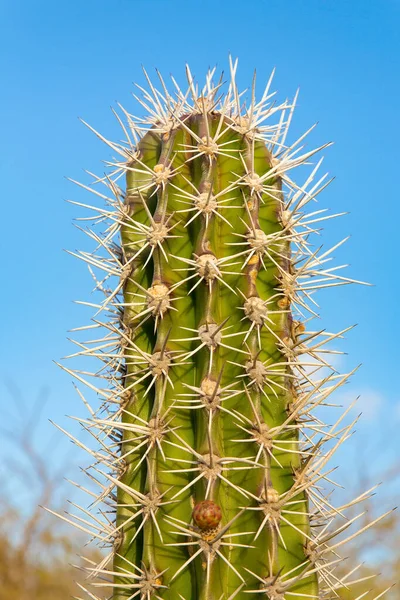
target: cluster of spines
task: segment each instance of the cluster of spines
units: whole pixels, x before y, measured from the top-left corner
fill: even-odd
[[[108,226],[102,233],[84,230],[96,243],[94,254],[76,253],[89,267],[98,289],[106,295],[103,302],[91,305],[97,310],[92,325],[80,329],[106,330],[102,337],[76,342],[80,350],[72,356],[91,356],[104,365],[95,372],[67,370],[103,400],[94,411],[78,389],[91,415],[80,424],[101,443],[97,452],[85,447],[95,459],[86,474],[101,491],[85,490],[93,497],[92,510],[66,517],[111,550],[100,563],[86,566],[94,585],[112,589],[113,600],[181,598],[185,600],[225,600],[251,593],[271,600],[337,597],[340,590],[360,581],[356,575],[339,576],[340,559],[336,550],[355,534],[330,542],[357,519],[346,519],[345,510],[368,498],[371,491],[336,509],[321,484],[332,483],[326,465],[337,448],[349,437],[355,422],[342,426],[343,414],[330,428],[314,413],[352,374],[340,376],[330,364],[327,343],[343,335],[305,329],[318,311],[313,293],[320,288],[352,282],[326,265],[337,245],[327,251],[313,249],[309,239],[318,223],[328,218],[322,210],[305,213],[305,209],[327,184],[326,175],[315,181],[320,160],[301,186],[292,181],[290,170],[308,161],[319,149],[302,153],[303,136],[289,147],[285,143],[296,100],[275,105],[269,82],[260,102],[256,102],[254,77],[248,108],[235,84],[236,64],[231,64],[229,89],[224,96],[222,79],[213,85],[213,71],[208,73],[205,87],[199,91],[188,69],[188,93],[177,88],[173,98],[161,77],[161,93],[146,76],[150,87],[138,100],[148,111],[147,119],[136,119],[125,112],[127,127],[118,116],[127,141],[119,145],[103,139],[122,158],[110,163],[111,174],[94,180],[94,187],[84,186],[107,203],[107,209],[83,205],[98,212],[91,220]],[[118,186],[120,175],[126,175],[126,191]]]

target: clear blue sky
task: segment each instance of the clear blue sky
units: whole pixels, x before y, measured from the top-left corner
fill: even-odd
[[[315,145],[334,139],[335,145],[326,152],[325,166],[337,177],[320,201],[335,212],[350,211],[349,215],[327,227],[325,241],[327,245],[351,233],[351,240],[337,254],[337,260],[351,263],[350,275],[374,283],[375,287],[345,287],[319,294],[324,326],[331,330],[358,323],[341,348],[350,354],[342,359],[343,371],[363,362],[363,367],[346,391],[346,395],[362,394],[360,406],[365,412],[359,440],[374,447],[367,457],[378,465],[388,448],[393,457],[400,449],[392,436],[400,424],[399,358],[399,290],[398,227],[400,215],[398,190],[400,121],[397,114],[400,94],[399,71],[400,0],[248,0],[244,1],[200,0],[70,0],[66,2],[6,0],[0,1],[0,135],[2,292],[0,296],[2,324],[0,375],[2,414],[14,413],[9,386],[18,386],[28,408],[44,387],[50,398],[39,418],[38,435],[44,440],[52,433],[47,417],[66,425],[65,414],[83,414],[68,377],[51,363],[73,350],[66,340],[68,328],[85,324],[88,313],[72,303],[72,299],[88,299],[91,283],[85,267],[62,251],[81,247],[85,240],[70,224],[77,211],[65,199],[88,199],[63,176],[80,179],[83,168],[102,173],[101,160],[109,158],[108,150],[77,120],[79,115],[112,139],[121,135],[109,107],[120,101],[130,112],[139,110],[130,95],[134,82],[143,83],[142,64],[151,72],[157,66],[166,77],[171,72],[182,82],[186,60],[199,80],[209,66],[227,67],[228,53],[239,57],[239,85],[246,88],[256,66],[260,84],[266,81],[274,65],[277,69],[275,86],[282,100],[300,87],[300,97],[292,136],[318,121],[319,125],[309,142]],[[68,448],[67,442],[61,441],[54,456]]]

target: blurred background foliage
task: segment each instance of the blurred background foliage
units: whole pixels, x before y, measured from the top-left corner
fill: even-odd
[[[66,480],[69,476],[79,474],[79,454],[71,451],[71,446],[56,429],[45,440],[39,431],[39,422],[43,421],[47,399],[46,391],[42,391],[36,401],[29,403],[23,398],[17,386],[9,385],[10,399],[3,403],[4,410],[0,424],[0,522],[0,600],[65,600],[84,595],[78,584],[84,584],[85,575],[78,569],[82,562],[80,555],[86,550],[85,555],[98,562],[101,557],[100,550],[83,548],[88,538],[42,508],[48,507],[62,515],[71,508],[65,498],[76,500],[77,495]]]

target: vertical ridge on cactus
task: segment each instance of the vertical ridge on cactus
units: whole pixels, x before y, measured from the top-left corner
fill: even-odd
[[[72,253],[87,264],[104,301],[88,304],[96,310],[91,325],[79,329],[95,333],[90,340],[76,341],[78,351],[71,356],[96,358],[96,371],[64,369],[77,379],[77,389],[90,414],[79,422],[100,444],[95,451],[69,436],[95,459],[86,471],[90,480],[91,513],[84,509],[65,518],[110,550],[98,566],[88,561],[88,598],[96,599],[96,588],[104,587],[113,600],[149,599],[216,600],[245,599],[249,594],[272,600],[337,597],[341,588],[358,582],[356,564],[343,579],[337,570],[341,562],[337,550],[355,535],[344,533],[358,519],[347,519],[346,510],[370,497],[370,490],[344,506],[333,507],[327,487],[332,484],[328,460],[351,434],[355,421],[345,425],[346,410],[330,427],[322,421],[318,411],[352,374],[339,375],[329,363],[329,355],[338,353],[328,345],[348,330],[334,334],[311,328],[319,308],[313,296],[318,289],[353,282],[328,264],[337,245],[328,250],[314,248],[312,239],[322,221],[338,216],[308,208],[330,181],[317,174],[322,158],[301,184],[294,181],[292,169],[308,163],[324,147],[305,152],[303,135],[289,147],[286,140],[296,101],[277,104],[270,89],[272,77],[258,102],[254,77],[249,99],[236,86],[237,62],[230,62],[230,83],[214,82],[215,70],[208,72],[204,88],[199,88],[187,67],[188,89],[170,92],[159,74],[160,89],[156,89],[145,72],[150,91],[141,88],[140,103],[148,115],[137,119],[122,109],[125,121],[117,115],[126,139],[112,144],[96,133],[118,156],[105,177],[95,177],[92,186],[80,185],[104,204],[99,207],[76,203],[93,212],[94,229],[85,230],[96,246],[94,253]],[[93,410],[80,389],[83,385],[100,399],[100,406]]]

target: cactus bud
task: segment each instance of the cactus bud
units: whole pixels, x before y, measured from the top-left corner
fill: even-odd
[[[201,529],[212,529],[216,528],[219,524],[222,518],[222,513],[221,509],[219,505],[212,501],[205,500],[200,502],[194,507],[193,514],[193,519],[196,525]]]

